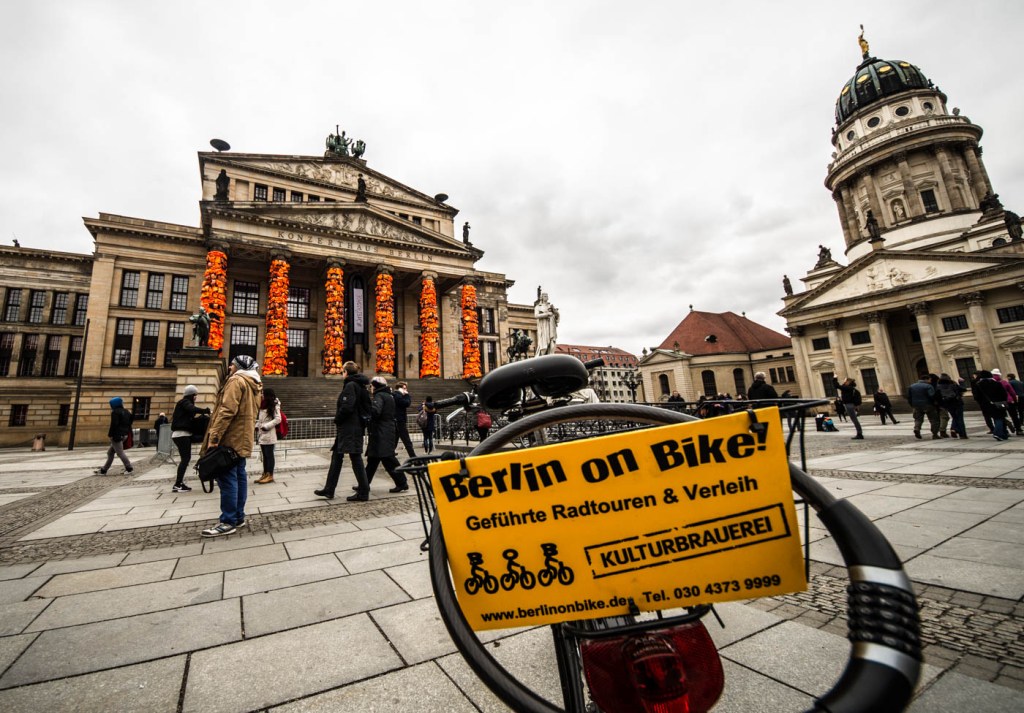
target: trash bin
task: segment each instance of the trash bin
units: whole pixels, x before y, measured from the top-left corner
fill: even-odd
[[[32,451],[45,451],[45,442],[46,434],[36,434],[33,440]]]

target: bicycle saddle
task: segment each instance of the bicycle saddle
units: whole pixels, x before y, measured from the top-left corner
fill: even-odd
[[[555,398],[565,396],[586,386],[589,382],[589,372],[580,360],[565,354],[551,354],[532,358],[506,364],[488,373],[480,382],[477,389],[478,397],[486,408],[502,410],[512,407],[521,400],[523,390],[531,387],[540,396]]]

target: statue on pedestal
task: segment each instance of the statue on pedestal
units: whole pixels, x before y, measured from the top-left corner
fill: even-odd
[[[540,297],[535,304],[535,316],[538,326],[536,352],[537,356],[549,354],[554,354],[557,336],[557,327],[559,319],[559,312],[550,302],[546,293],[541,292]]]
[[[367,202],[366,189],[366,183],[361,172],[357,179],[357,192],[354,200],[357,202]]]
[[[215,201],[229,201],[229,193],[230,179],[225,169],[221,169],[221,170],[215,181],[216,185],[216,192],[214,198]]]
[[[786,295],[789,296],[793,295],[793,290],[791,282],[787,275],[783,275],[783,284],[784,290]]]
[[[208,347],[211,319],[211,315],[205,311],[204,307],[200,307],[199,313],[188,317],[193,326],[193,336],[194,346],[199,347]]]
[[[1011,241],[1017,241],[1022,239],[1022,231],[1021,220],[1019,216],[1010,210],[1004,210],[1004,223],[1008,231],[1009,237]]]
[[[832,258],[831,251],[823,245],[819,245],[819,250],[818,261],[815,266],[815,269],[827,266],[829,263],[833,262]]]

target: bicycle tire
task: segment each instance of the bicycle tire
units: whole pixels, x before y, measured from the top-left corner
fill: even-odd
[[[810,476],[791,463],[789,469],[793,489],[809,503],[838,545],[850,577],[848,607],[851,647],[847,664],[836,683],[805,713],[899,713],[909,704],[920,673],[921,660],[916,598],[898,556],[876,526],[854,506],[836,498]],[[560,709],[525,686],[492,657],[470,627],[456,601],[441,525],[435,512],[430,537],[429,562],[431,581],[439,611],[454,643],[470,667],[497,697],[515,710],[527,713],[566,713]],[[607,418],[663,425],[699,420],[694,417],[669,410],[629,404],[588,404],[536,413],[510,424],[478,445],[469,456],[492,453],[523,433],[566,421]]]

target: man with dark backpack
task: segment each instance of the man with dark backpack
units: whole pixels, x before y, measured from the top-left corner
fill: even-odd
[[[834,386],[839,392],[839,398],[846,413],[856,430],[856,434],[852,440],[861,440],[864,438],[861,426],[858,419],[857,408],[862,404],[862,399],[859,391],[856,387],[856,382],[853,378],[848,378],[840,384],[837,379],[833,379]]]
[[[354,501],[365,501],[369,499],[369,485],[362,456],[364,430],[372,415],[372,399],[367,389],[368,379],[360,373],[360,366],[354,362],[344,362],[343,368],[346,374],[343,390],[338,398],[334,420],[336,428],[336,437],[332,446],[332,455],[325,486],[321,489],[314,491],[315,495],[330,499],[334,498],[344,456],[349,456],[357,482],[357,492],[347,499]]]

